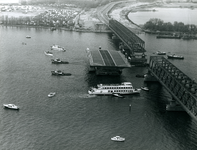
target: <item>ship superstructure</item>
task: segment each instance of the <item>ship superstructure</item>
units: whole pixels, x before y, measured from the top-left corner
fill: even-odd
[[[133,94],[140,93],[141,89],[133,88],[132,83],[130,82],[124,82],[120,84],[99,84],[95,87],[89,88],[91,89],[87,92],[90,94],[99,95],[111,95],[116,93],[119,94]]]

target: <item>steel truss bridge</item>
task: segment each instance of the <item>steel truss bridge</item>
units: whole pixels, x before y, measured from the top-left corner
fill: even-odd
[[[175,66],[166,59],[167,58],[156,56],[151,56],[150,59],[149,67],[148,71],[162,84],[173,97],[176,101],[178,101],[185,111],[191,116],[197,120],[197,83],[186,75]]]
[[[110,20],[109,21],[109,27],[111,31],[115,34],[115,36],[119,38],[123,43],[124,44],[120,45],[122,51],[125,55],[131,64],[135,64],[144,63],[148,60],[145,57],[145,51],[146,53],[145,46],[145,42],[141,39],[135,34],[130,30],[122,24],[119,22],[113,19],[112,19]]]

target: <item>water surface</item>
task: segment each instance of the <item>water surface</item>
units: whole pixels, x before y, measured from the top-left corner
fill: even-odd
[[[22,108],[18,111],[8,110],[1,108],[0,113],[1,118],[0,125],[0,145],[2,150],[55,150],[71,149],[76,150],[112,150],[116,149],[121,150],[151,150],[156,149],[163,150],[176,149],[183,150],[188,149],[193,150],[197,149],[197,123],[184,112],[166,112],[165,107],[171,97],[163,87],[157,83],[144,83],[142,78],[135,78],[136,74],[140,74],[148,72],[146,68],[130,68],[123,70],[123,74],[119,77],[114,77],[98,76],[88,73],[88,63],[87,59],[86,48],[96,49],[100,46],[105,49],[117,50],[116,44],[114,44],[109,34],[101,33],[83,33],[58,30],[53,32],[48,29],[43,29],[7,27],[0,27],[0,101],[1,105],[5,103],[14,103]],[[150,35],[141,34],[140,36],[146,43],[147,55],[155,55],[152,53],[159,49],[184,55],[186,59],[172,61],[185,72],[193,77],[197,76],[196,48],[196,41],[166,40],[159,40]],[[90,87],[100,83],[119,83],[125,81],[132,82],[134,87],[139,87],[143,85],[148,86],[150,92],[143,91],[138,95],[128,95],[124,99],[108,96],[88,96],[87,91]],[[67,52],[54,51],[54,58],[60,58],[70,62],[69,64],[55,65],[51,63],[52,57],[44,55],[44,51],[49,50],[52,44],[57,44],[66,48]],[[58,69],[72,74],[72,76],[60,77],[51,76],[51,70]],[[125,137],[126,141],[122,143],[117,143],[110,140],[110,138],[117,135]],[[57,92],[56,96],[50,99],[46,96],[51,92]],[[31,39],[26,39],[26,35],[30,35]],[[131,111],[128,110],[131,103]]]

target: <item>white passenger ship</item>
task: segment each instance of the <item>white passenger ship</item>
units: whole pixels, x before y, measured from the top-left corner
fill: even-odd
[[[117,93],[120,94],[135,94],[140,93],[141,89],[135,89],[133,88],[132,83],[128,82],[124,82],[120,84],[111,84],[107,85],[103,84],[98,84],[97,87],[93,87],[89,90],[88,91],[89,94],[100,95],[109,95]]]

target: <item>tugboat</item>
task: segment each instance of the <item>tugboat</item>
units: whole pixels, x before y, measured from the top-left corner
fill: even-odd
[[[16,110],[19,110],[19,107],[14,104],[3,104],[4,108]]]
[[[70,76],[72,74],[70,73],[65,73],[59,70],[55,71],[51,71],[52,75],[57,76]]]
[[[168,56],[167,54],[168,59],[184,59],[184,57],[182,56],[177,55],[173,54],[169,54]]]
[[[166,55],[166,52],[157,51],[156,54],[159,55]]]
[[[31,36],[27,35],[26,38],[31,38]]]
[[[149,91],[150,90],[146,87],[141,87],[141,89],[145,91]]]
[[[54,27],[52,27],[51,30],[52,31],[56,30],[56,28]]]
[[[139,78],[144,78],[145,76],[145,74],[137,74],[136,77]]]
[[[54,59],[51,59],[52,63],[55,64],[68,64],[70,62],[64,61],[62,61],[58,58]]]
[[[51,45],[51,50],[56,50],[65,52],[66,51],[65,48],[55,44],[52,46]]]

